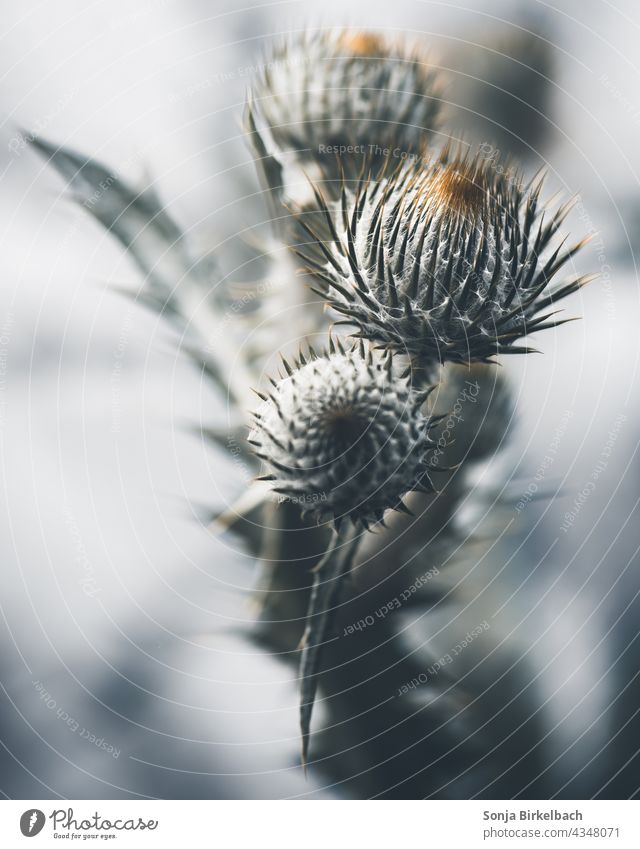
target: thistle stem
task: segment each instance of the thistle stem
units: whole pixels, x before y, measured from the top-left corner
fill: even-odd
[[[301,690],[300,695],[300,726],[302,742],[302,765],[306,772],[307,758],[310,739],[310,724],[318,683],[318,678],[321,667],[323,649],[332,628],[343,583],[351,568],[360,537],[353,523],[345,522],[338,531],[334,529],[326,552],[314,570],[315,576],[310,598],[305,631],[301,642],[302,650],[300,665]]]

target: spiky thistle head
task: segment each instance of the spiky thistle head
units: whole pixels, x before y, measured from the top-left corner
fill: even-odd
[[[355,30],[332,30],[321,32],[304,32],[284,41],[274,49],[252,91],[247,116],[247,125],[254,148],[261,158],[286,152],[304,165],[316,161],[325,172],[333,170],[338,175],[336,154],[341,153],[341,167],[354,176],[358,174],[370,145],[395,157],[419,154],[432,133],[440,110],[440,85],[437,73],[415,52],[400,43],[392,43],[377,34]],[[377,161],[382,168],[385,156],[379,155]]]
[[[297,214],[301,244],[296,248],[319,283],[320,293],[362,336],[410,355],[416,363],[429,368],[431,363],[485,361],[500,353],[524,353],[532,349],[514,344],[525,335],[563,323],[552,308],[560,300],[580,288],[591,277],[579,277],[552,288],[551,281],[585,241],[566,248],[556,235],[572,204],[564,204],[550,214],[540,200],[541,178],[525,187],[517,178],[483,158],[446,153],[429,163],[405,163],[383,179],[361,179],[353,190],[344,182],[340,202],[329,202],[314,188],[316,200],[324,216],[322,227],[308,224],[302,211]]]
[[[255,414],[255,424],[249,438],[257,456],[263,460],[269,472],[262,478],[272,481],[274,492],[299,504],[303,513],[319,521],[329,520],[337,525],[346,518],[365,527],[382,519],[386,509],[405,509],[402,498],[407,492],[418,489],[433,491],[428,473],[429,452],[434,445],[428,434],[436,422],[420,410],[432,388],[419,392],[412,388],[409,376],[400,376],[393,355],[366,350],[363,344],[348,350],[331,342],[328,353],[322,356],[302,355],[295,368],[285,362],[286,376],[273,382],[273,390]]]

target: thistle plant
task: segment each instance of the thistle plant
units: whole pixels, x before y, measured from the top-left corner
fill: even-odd
[[[286,376],[273,384],[273,389],[254,416],[255,426],[248,440],[269,471],[261,478],[270,481],[275,492],[301,506],[302,515],[310,514],[317,522],[330,521],[335,528],[329,550],[317,568],[303,641],[301,724],[304,764],[307,756],[310,722],[321,652],[340,593],[340,582],[348,572],[357,542],[356,529],[383,522],[385,510],[408,511],[401,498],[411,491],[434,491],[428,471],[429,453],[435,444],[428,434],[438,422],[422,413],[422,407],[435,387],[417,393],[412,387],[408,376],[399,375],[390,351],[383,357],[361,344],[349,350],[331,340],[328,354],[318,357],[312,349],[306,358],[302,353],[294,367],[284,360]]]
[[[250,88],[244,119],[246,135],[253,153],[256,169],[266,192],[268,210],[273,226],[263,237],[263,255],[269,258],[271,279],[286,280],[297,273],[296,255],[282,249],[292,246],[297,235],[288,208],[294,203],[312,216],[319,212],[307,178],[321,179],[328,193],[338,188],[341,176],[356,180],[366,161],[374,172],[383,172],[391,155],[395,161],[422,156],[438,125],[441,111],[442,75],[429,61],[425,51],[399,38],[353,29],[332,29],[321,32],[304,31],[281,39],[266,56],[263,68]],[[278,296],[266,300],[261,324],[264,329],[277,325],[278,312],[291,305],[296,290],[289,286]],[[315,310],[306,312],[305,336],[323,326],[320,303]],[[298,297],[310,302],[311,290],[300,287]],[[322,216],[316,216],[315,227],[322,228]]]
[[[442,89],[439,73],[430,66],[425,56],[398,40],[394,41],[375,33],[344,29],[320,33],[307,32],[285,39],[273,49],[258,80],[253,84],[245,118],[245,124],[263,182],[280,201],[291,196],[291,171],[298,167],[328,175],[335,180],[342,171],[356,178],[366,156],[373,153],[372,167],[382,170],[390,150],[398,158],[419,156],[438,125]]]
[[[368,633],[351,643],[334,637],[344,616],[364,615],[376,594],[353,593],[352,575],[376,572],[392,585],[397,571],[416,579],[435,565],[473,557],[475,540],[460,524],[461,505],[471,500],[468,471],[501,448],[512,411],[506,379],[493,367],[497,356],[533,350],[520,340],[531,333],[563,324],[555,305],[579,289],[589,278],[555,280],[584,242],[566,247],[560,232],[570,204],[552,210],[542,200],[542,179],[524,183],[494,169],[493,162],[435,147],[432,130],[439,111],[440,78],[420,56],[379,36],[346,29],[317,34],[309,31],[280,45],[254,86],[246,113],[247,138],[280,223],[277,236],[292,244],[318,297],[358,340],[347,339],[343,328],[328,334],[327,316],[300,301],[301,284],[284,265],[282,290],[297,311],[274,309],[267,286],[263,300],[280,340],[325,336],[324,353],[307,352],[283,361],[283,373],[267,382],[263,377],[272,350],[246,352],[240,324],[220,319],[228,294],[214,264],[202,261],[152,190],[134,191],[97,162],[38,139],[35,146],[68,181],[77,199],[113,234],[137,263],[146,278],[135,298],[165,315],[180,330],[180,343],[230,407],[225,425],[201,430],[218,448],[233,445],[256,478],[235,504],[217,517],[213,527],[237,533],[257,559],[262,575],[264,612],[256,627],[256,639],[282,655],[299,657],[302,761],[308,760],[312,710],[319,687],[331,694],[332,729],[323,738],[334,763],[340,759],[346,726],[362,736],[355,775],[368,776],[376,763],[380,716],[400,752],[402,728],[417,724],[421,742],[425,737],[417,712],[389,696],[398,682],[417,674],[413,657],[392,644],[398,632],[392,617],[379,624],[386,653],[373,660],[379,647]],[[290,168],[307,173],[308,199],[287,209],[294,194]],[[439,591],[421,584],[407,605],[428,612]],[[455,748],[447,720],[429,745]],[[373,152],[368,147],[418,154],[409,160]],[[491,531],[496,539],[503,533],[497,509]],[[432,485],[434,472],[441,472],[441,492]],[[251,417],[253,387],[261,400]],[[415,796],[429,790],[415,778]]]
[[[515,343],[528,334],[565,323],[556,317],[555,305],[592,278],[583,276],[552,287],[552,280],[585,242],[566,247],[556,235],[572,204],[566,203],[550,213],[540,201],[541,179],[524,187],[482,159],[444,153],[426,165],[421,162],[405,164],[380,179],[362,178],[353,189],[343,180],[340,201],[332,203],[316,188],[316,199],[324,217],[324,233],[307,224],[304,210],[297,213],[302,243],[297,250],[318,282],[320,293],[348,324],[356,326],[358,335],[411,356],[417,366],[429,369],[433,363],[487,361],[497,354],[529,353],[532,349]]]
[[[255,426],[249,439],[257,457],[264,461],[270,471],[262,478],[270,481],[275,492],[299,504],[303,515],[310,514],[315,521],[331,521],[337,529],[346,519],[365,528],[382,521],[386,509],[402,509],[402,496],[413,490],[434,491],[428,472],[429,451],[434,445],[428,434],[436,423],[420,411],[435,386],[419,393],[411,387],[410,378],[400,376],[390,351],[383,357],[361,345],[348,351],[337,340],[338,352],[332,340],[329,355],[317,357],[311,352],[308,360],[302,353],[296,369],[285,361],[286,377],[278,382],[255,415]]]

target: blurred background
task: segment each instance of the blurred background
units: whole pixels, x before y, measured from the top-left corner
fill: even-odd
[[[638,437],[640,433],[638,242],[640,231],[640,76],[637,64],[640,10],[633,2],[397,2],[393,4],[274,2],[239,9],[228,1],[69,2],[4,4],[0,59],[0,210],[0,439],[2,474],[2,580],[0,584],[0,793],[9,798],[317,798],[385,796],[627,798],[640,788],[640,617]],[[197,436],[201,424],[225,420],[225,406],[178,348],[165,320],[114,291],[139,287],[141,273],[119,244],[73,199],[64,182],[28,144],[30,133],[95,157],[135,186],[151,185],[202,255],[213,255],[223,273],[243,282],[249,253],[242,235],[267,219],[240,123],[246,91],[274,36],[304,28],[346,25],[413,37],[447,73],[447,130],[519,159],[528,174],[546,165],[551,188],[580,196],[568,223],[573,235],[596,234],[576,264],[601,276],[566,304],[567,314],[583,319],[542,335],[535,344],[544,353],[512,359],[502,366],[514,392],[515,414],[500,468],[505,479],[479,473],[474,485],[480,492],[507,487],[500,534],[483,558],[459,566],[456,601],[429,616],[413,611],[396,637],[407,649],[438,657],[485,619],[492,627],[466,651],[455,672],[466,679],[466,704],[480,707],[470,722],[457,721],[462,705],[452,702],[440,727],[407,723],[404,746],[379,747],[380,764],[348,756],[302,774],[299,764],[296,668],[254,636],[255,559],[234,535],[213,535],[201,515],[228,505],[245,487],[244,468]]]

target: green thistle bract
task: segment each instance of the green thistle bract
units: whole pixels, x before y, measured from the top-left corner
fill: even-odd
[[[413,389],[409,378],[399,376],[391,354],[382,355],[371,350],[365,353],[363,345],[347,351],[332,344],[328,356],[302,358],[297,369],[286,364],[287,376],[274,383],[274,388],[255,415],[256,423],[249,438],[258,457],[264,461],[275,492],[299,504],[302,512],[320,521],[328,520],[338,524],[346,518],[365,527],[383,519],[384,511],[391,508],[403,509],[402,496],[414,489],[433,491],[428,472],[428,456],[433,443],[428,434],[435,421],[421,412],[422,405],[433,388],[419,392]]]
[[[527,334],[561,324],[551,307],[592,278],[576,278],[552,289],[548,284],[584,242],[566,248],[555,236],[572,204],[565,204],[550,215],[540,201],[541,179],[525,188],[481,159],[451,157],[446,154],[424,167],[421,163],[405,164],[381,180],[361,179],[351,188],[343,181],[340,202],[329,202],[315,189],[316,201],[324,216],[321,228],[307,222],[303,210],[296,213],[301,237],[297,251],[319,283],[320,293],[362,336],[410,355],[416,364],[427,367],[436,362],[487,361],[498,353],[525,353],[532,349],[513,344]]]

